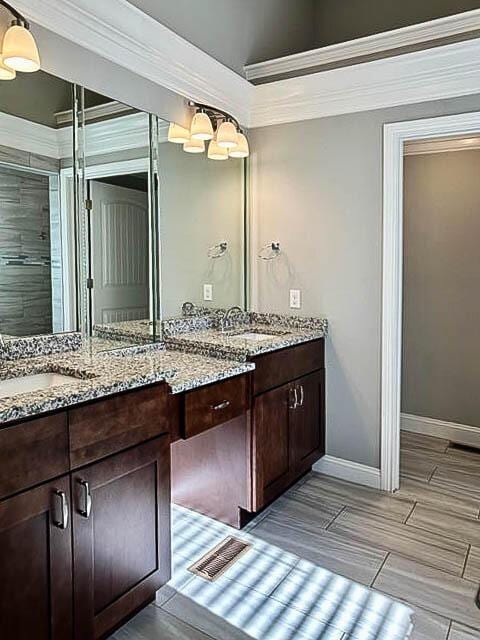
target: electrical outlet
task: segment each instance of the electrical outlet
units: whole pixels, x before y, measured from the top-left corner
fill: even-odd
[[[300,309],[301,307],[301,291],[296,289],[291,289],[290,292],[290,308],[295,309]]]
[[[203,287],[203,297],[204,301],[212,301],[213,299],[213,285],[211,284],[204,284]]]

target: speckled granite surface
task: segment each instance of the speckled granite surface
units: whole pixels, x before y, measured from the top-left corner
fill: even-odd
[[[164,338],[166,345],[173,348],[190,350],[194,353],[220,358],[234,358],[244,361],[254,356],[325,337],[328,331],[328,321],[324,318],[305,318],[294,316],[284,316],[273,314],[250,313],[240,319],[235,328],[224,332],[220,331],[217,326],[211,324],[195,330],[183,330],[183,324],[180,330],[175,330],[169,326],[169,331],[164,333]],[[246,339],[242,336],[245,332],[257,334],[270,334],[271,338],[256,340]]]
[[[153,341],[153,328],[152,323],[148,320],[145,319],[141,320],[134,320],[103,324],[94,325],[94,334],[101,338],[116,340],[121,340],[122,342],[147,343]]]
[[[51,335],[45,335],[22,337],[12,337],[5,340],[4,344],[0,345],[0,361],[6,361],[17,360],[18,358],[31,357],[72,351],[78,349],[82,346],[82,338],[80,333],[75,332],[69,333],[62,333]]]
[[[70,383],[40,391],[33,391],[0,399],[0,425],[13,421],[68,407],[73,405],[158,382],[167,381],[173,393],[178,393],[223,379],[244,373],[254,368],[252,364],[211,358],[184,352],[166,350],[161,344],[109,352],[99,353],[96,343],[71,352],[23,359],[12,362],[0,362],[0,389],[2,379],[25,376],[37,373],[57,373],[76,377]]]

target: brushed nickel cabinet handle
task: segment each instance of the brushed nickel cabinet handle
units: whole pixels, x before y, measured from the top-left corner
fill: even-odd
[[[88,481],[83,480],[79,480],[79,483],[82,488],[83,492],[83,508],[80,508],[79,511],[80,515],[86,518],[89,518],[91,512],[92,504],[92,498]]]
[[[296,409],[298,405],[298,400],[297,387],[295,386],[290,388],[290,397],[289,408],[292,409]]]
[[[53,524],[57,527],[61,529],[66,529],[68,525],[69,511],[68,502],[66,494],[64,491],[56,490],[55,489],[54,496],[60,499],[60,503],[61,519],[59,520],[54,519]]]
[[[214,406],[212,406],[212,409],[215,411],[221,410],[226,408],[230,405],[230,401],[226,400]]]
[[[300,406],[303,406],[304,404],[304,389],[303,385],[300,385]]]

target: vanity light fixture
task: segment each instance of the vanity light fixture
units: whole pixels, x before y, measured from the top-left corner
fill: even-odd
[[[4,64],[2,59],[0,55],[0,80],[11,80],[15,78],[16,76],[16,71],[13,69]]]
[[[13,18],[11,25],[7,30],[4,36],[1,57],[2,61],[1,66],[0,79],[13,79],[11,75],[9,77],[4,68],[16,71],[29,73],[38,71],[40,68],[40,61],[38,49],[34,38],[30,30],[30,26],[26,18],[4,0],[0,0],[0,6],[4,7],[12,14]]]
[[[248,141],[237,120],[232,116],[225,112],[207,105],[197,103],[189,100],[188,106],[196,110],[192,120],[190,130],[175,123],[170,123],[168,134],[168,141],[175,143],[182,143],[185,151],[191,153],[202,153],[205,149],[205,142],[209,141],[208,148],[208,158],[212,160],[225,160],[229,158],[246,158],[250,155]]]

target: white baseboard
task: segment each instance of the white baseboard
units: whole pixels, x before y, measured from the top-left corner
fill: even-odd
[[[434,436],[470,446],[480,447],[480,428],[468,425],[453,423],[431,418],[401,413],[401,430],[425,435]]]
[[[313,466],[313,470],[337,478],[354,483],[378,489],[380,488],[380,470],[375,468],[332,456],[326,455]]]

